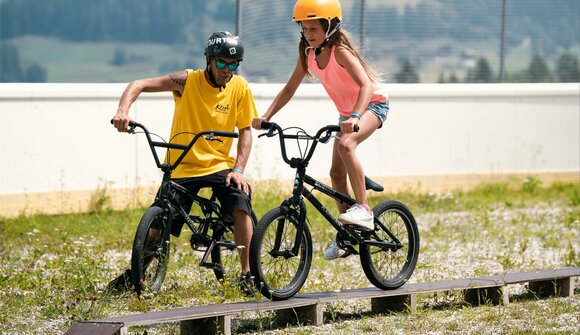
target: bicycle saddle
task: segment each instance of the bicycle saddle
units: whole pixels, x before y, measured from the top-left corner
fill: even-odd
[[[384,190],[384,187],[376,182],[375,182],[369,178],[370,177],[365,176],[365,185],[367,190],[369,190],[369,189],[374,191],[381,192]]]

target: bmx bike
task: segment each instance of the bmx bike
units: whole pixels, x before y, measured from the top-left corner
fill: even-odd
[[[183,220],[184,224],[191,230],[190,244],[193,250],[204,252],[199,265],[206,268],[212,269],[217,279],[222,282],[235,282],[239,277],[240,258],[238,248],[233,239],[233,224],[224,222],[216,197],[213,193],[208,198],[191,192],[171,179],[171,174],[198,140],[202,138],[208,141],[221,141],[219,137],[227,137],[238,138],[238,133],[211,130],[193,134],[193,138],[187,145],[154,141],[151,135],[156,135],[149,132],[146,127],[137,122],[131,121],[129,125],[128,133],[135,134],[135,129],[139,128],[145,135],[157,166],[163,173],[161,184],[153,204],[143,215],[138,225],[133,241],[131,261],[131,282],[139,296],[143,291],[155,293],[161,288],[166,274],[171,248],[171,240],[172,224],[176,219]],[[161,163],[156,148],[178,149],[182,151],[173,164]],[[192,210],[189,214],[178,201],[180,197],[189,198],[193,203]],[[253,226],[258,221],[253,210],[251,214]]]
[[[336,125],[323,126],[313,137],[300,128],[295,134],[287,134],[277,123],[263,122],[261,127],[269,131],[260,135],[269,137],[278,136],[283,160],[296,170],[291,196],[283,201],[281,205],[268,211],[260,220],[255,228],[250,247],[250,264],[255,286],[266,297],[272,300],[283,300],[294,296],[304,284],[310,271],[312,258],[312,238],[307,221],[307,211],[304,201],[305,197],[312,205],[337,232],[337,244],[347,251],[347,255],[358,254],[365,274],[371,283],[381,289],[395,289],[406,283],[414,271],[419,255],[419,231],[413,214],[403,203],[393,200],[383,200],[373,208],[375,230],[364,230],[341,224],[306,186],[308,186],[326,196],[350,206],[356,203],[355,199],[337,191],[306,174],[306,170],[318,143],[327,143],[340,128]],[[310,148],[301,153],[301,157],[288,158],[285,139],[313,141]],[[382,191],[383,187],[365,176],[366,188],[375,191]]]

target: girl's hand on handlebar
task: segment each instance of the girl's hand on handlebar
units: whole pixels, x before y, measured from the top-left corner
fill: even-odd
[[[357,118],[353,117],[350,118],[340,123],[341,132],[347,134],[355,132],[355,127],[358,123],[359,120]]]
[[[127,131],[129,127],[129,123],[132,119],[127,115],[121,115],[117,114],[113,117],[112,122],[115,128],[120,132],[127,132]]]

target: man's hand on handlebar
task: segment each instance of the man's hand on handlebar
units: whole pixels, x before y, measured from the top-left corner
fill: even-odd
[[[128,130],[131,119],[128,115],[121,115],[117,114],[113,117],[112,122],[115,128],[120,132],[127,132]]]
[[[263,129],[262,126],[262,122],[266,122],[269,121],[265,118],[259,117],[258,118],[254,118],[252,121],[252,127],[255,129],[259,130]]]

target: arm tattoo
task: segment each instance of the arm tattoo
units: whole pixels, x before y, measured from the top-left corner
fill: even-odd
[[[182,88],[185,86],[187,78],[187,72],[183,71],[179,72],[177,72],[169,74],[170,79],[175,83],[182,87]]]

